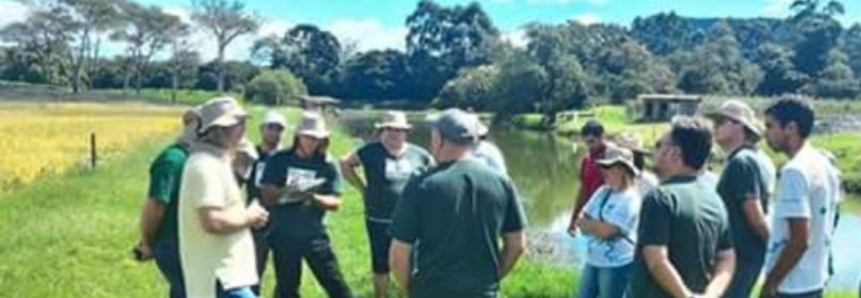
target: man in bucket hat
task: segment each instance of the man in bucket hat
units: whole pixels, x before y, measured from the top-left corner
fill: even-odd
[[[717,186],[717,190],[725,205],[729,219],[731,232],[738,262],[731,284],[724,297],[749,297],[762,269],[766,253],[769,231],[766,215],[771,194],[769,185],[774,183],[774,178],[769,176],[766,169],[774,167],[771,160],[763,160],[757,152],[756,143],[762,136],[762,130],[752,108],[745,103],[737,100],[730,100],[723,103],[714,111],[706,115],[714,121],[715,140],[728,155]]]
[[[204,298],[223,297],[240,298],[255,297],[249,287],[258,283],[256,271],[254,248],[250,228],[265,224],[269,214],[258,205],[246,206],[234,176],[231,161],[243,136],[246,113],[232,97],[213,98],[199,108],[199,122],[196,130],[197,140],[191,145],[191,153],[185,166],[180,193],[178,225],[181,257],[187,297],[192,298]]]
[[[391,237],[388,233],[395,207],[409,178],[429,167],[433,160],[429,153],[420,147],[407,142],[407,136],[412,127],[408,122],[405,113],[398,111],[390,111],[385,113],[381,122],[375,125],[380,135],[379,141],[368,143],[342,159],[341,168],[345,179],[363,195],[365,207],[365,220],[370,246],[372,270],[375,296],[379,298],[388,297],[389,274],[390,270],[388,259]],[[356,173],[357,166],[364,169],[365,182]]]
[[[319,113],[305,112],[294,131],[295,135],[292,147],[272,155],[268,160],[261,179],[263,200],[272,212],[268,234],[268,240],[273,253],[276,282],[274,297],[283,298],[299,297],[303,260],[307,263],[320,285],[330,298],[349,298],[354,296],[345,281],[334,252],[324,219],[328,212],[337,211],[341,205],[341,178],[336,161],[328,153],[330,133],[326,126],[325,120]]]
[[[489,127],[479,121],[479,126],[478,130],[479,136],[479,142],[472,152],[472,156],[482,161],[487,165],[504,176],[508,177],[507,166],[504,157],[500,149],[488,139],[489,137]]]
[[[468,155],[479,139],[477,118],[457,109],[450,109],[442,113],[432,124],[431,139],[431,150],[439,165],[409,181],[396,207],[390,232],[393,238],[390,254],[392,269],[399,284],[412,298],[437,297],[498,297],[500,282],[514,267],[524,250],[525,242],[524,230],[525,220],[519,198],[511,181]]]
[[[185,112],[183,116],[183,131],[177,141],[161,151],[152,163],[149,170],[150,178],[148,197],[143,208],[140,221],[141,229],[141,241],[135,249],[136,257],[139,261],[144,261],[154,258],[157,266],[169,284],[169,298],[176,298],[186,297],[180,260],[177,220],[179,193],[184,166],[188,157],[190,143],[193,139],[198,120],[197,112],[194,108]]]

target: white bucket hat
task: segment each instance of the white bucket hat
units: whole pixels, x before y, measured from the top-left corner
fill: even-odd
[[[277,124],[285,128],[287,127],[287,122],[285,118],[282,114],[277,111],[273,110],[268,110],[264,115],[263,119],[261,123],[263,125],[273,124]]]
[[[412,125],[409,124],[405,113],[400,111],[387,111],[384,115],[382,121],[374,125],[378,129],[387,128],[400,129],[407,130],[412,129]]]
[[[617,164],[621,164],[629,169],[635,176],[639,175],[639,170],[634,164],[633,158],[633,154],[631,150],[614,145],[609,145],[605,153],[603,158],[597,161],[598,164],[604,166],[611,166]]]
[[[309,136],[319,139],[323,139],[329,137],[330,133],[327,128],[324,118],[320,114],[313,112],[304,112],[301,120],[297,126],[295,131],[296,135],[300,135]]]
[[[197,133],[202,133],[213,127],[227,127],[235,125],[245,120],[249,116],[233,97],[218,97],[208,101],[202,105],[200,107],[197,111],[200,118],[200,125]]]

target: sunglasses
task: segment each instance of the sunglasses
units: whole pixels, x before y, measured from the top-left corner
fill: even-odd
[[[276,131],[280,132],[284,130],[285,128],[282,126],[278,124],[268,124],[264,127],[268,130]]]

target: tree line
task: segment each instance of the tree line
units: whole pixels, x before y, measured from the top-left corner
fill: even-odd
[[[624,102],[644,93],[674,93],[767,96],[784,93],[803,93],[819,97],[851,99],[861,98],[861,23],[845,27],[834,18],[847,12],[839,1],[797,0],[791,4],[792,15],[786,19],[766,18],[687,18],[671,12],[636,18],[630,26],[570,22],[562,24],[531,23],[523,27],[527,41],[525,48],[507,42],[479,3],[445,6],[429,0],[421,1],[405,20],[408,31],[405,50],[383,50],[357,51],[355,46],[312,24],[300,24],[279,35],[257,39],[246,61],[224,61],[224,50],[239,36],[254,33],[262,21],[255,13],[247,11],[240,0],[193,0],[193,24],[188,24],[154,6],[143,6],[129,0],[40,0],[30,3],[33,12],[25,21],[8,25],[0,35],[9,45],[0,53],[0,79],[70,86],[75,91],[88,88],[190,88],[237,91],[274,104],[303,93],[334,96],[349,101],[376,102],[387,101],[408,102],[420,105],[459,106],[511,115],[524,112],[540,112],[550,116],[561,110],[576,108],[598,101]],[[204,30],[217,41],[218,59],[203,62],[187,41],[193,29]],[[110,39],[128,45],[125,54],[112,58],[99,57],[99,46],[107,31]],[[169,60],[152,61],[155,53],[169,53]]]

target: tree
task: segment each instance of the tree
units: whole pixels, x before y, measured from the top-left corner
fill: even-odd
[[[838,51],[833,51],[829,56],[829,64],[816,79],[816,80],[805,86],[802,90],[803,93],[812,94],[821,97],[829,98],[854,99],[859,93],[861,87],[852,70],[846,63],[848,59],[845,54]]]
[[[430,101],[447,81],[456,75],[459,69],[490,63],[491,52],[490,48],[499,37],[499,32],[488,15],[484,12],[480,5],[474,2],[466,6],[457,5],[452,7],[444,7],[432,1],[424,0],[419,2],[416,9],[407,19],[408,34],[406,38],[407,54],[410,58],[410,70],[416,99],[420,101]]]
[[[373,50],[361,54],[346,62],[340,72],[338,82],[343,89],[337,90],[340,96],[349,99],[398,100],[407,99],[411,92],[407,75],[408,59],[404,53],[394,50]]]
[[[797,0],[792,3],[790,8],[796,13],[789,19],[803,35],[803,40],[795,46],[794,64],[803,72],[809,76],[816,76],[828,66],[828,58],[832,50],[837,47],[843,28],[835,17],[843,14],[845,10],[839,1],[833,0],[826,2],[819,0]]]
[[[548,80],[548,76],[544,68],[534,61],[527,54],[514,54],[506,61],[502,62],[498,76],[494,85],[497,87],[494,93],[497,99],[492,106],[496,116],[493,120],[499,122],[508,120],[515,115],[532,111],[535,109],[535,104],[541,100],[542,93],[544,86]]]
[[[191,32],[191,26],[182,22],[180,22],[170,27],[168,32],[171,56],[168,61],[171,77],[171,101],[176,102],[178,89],[191,87],[191,82],[196,75],[196,66],[200,64],[200,55],[191,49],[191,44],[188,38]]]
[[[250,82],[246,92],[246,98],[252,101],[269,105],[281,105],[291,100],[296,100],[301,95],[307,94],[307,90],[303,82],[287,70],[269,70],[258,75]]]
[[[135,90],[139,93],[142,86],[143,77],[142,72],[154,55],[172,42],[173,35],[178,33],[185,26],[177,16],[164,13],[160,7],[156,6],[145,7],[135,2],[121,2],[121,9],[122,17],[128,22],[118,29],[111,35],[112,39],[126,43],[126,48],[128,60],[127,72],[124,82],[124,89],[127,89],[131,82],[131,78],[135,77]]]
[[[71,64],[71,82],[73,92],[77,93],[82,87],[82,76],[85,74],[90,75],[92,71],[90,64],[97,60],[100,44],[100,39],[94,42],[94,38],[97,39],[101,32],[108,30],[116,23],[119,12],[117,5],[117,1],[111,0],[58,0],[58,4],[67,10],[74,25],[69,28],[72,32],[73,38],[75,45],[70,47],[69,60]]]
[[[314,94],[331,94],[331,77],[340,63],[342,47],[337,38],[331,33],[309,24],[300,24],[287,31],[283,39],[279,41],[269,37],[257,41],[252,52],[262,52],[256,55],[269,55],[269,64],[272,69],[286,68],[303,80],[307,85],[310,92]]]
[[[217,46],[216,70],[217,82],[217,90],[222,93],[225,89],[224,55],[227,47],[238,37],[256,32],[260,26],[261,22],[260,18],[254,13],[250,13],[245,10],[245,3],[238,0],[232,0],[232,2],[227,2],[230,0],[193,0],[193,11],[192,18],[197,25],[202,28],[215,38]]]
[[[760,66],[764,74],[763,80],[757,88],[757,93],[760,94],[770,96],[786,93],[796,93],[797,90],[802,87],[807,79],[806,75],[796,70],[792,60],[792,51],[786,48],[772,43],[761,44],[758,50],[756,63]]]
[[[856,75],[861,75],[861,23],[856,23],[848,30],[844,31],[843,42],[841,49],[848,57],[849,65]]]
[[[476,110],[483,111],[487,110],[493,105],[495,84],[499,71],[497,65],[485,65],[474,68],[462,70],[457,77],[447,82],[439,94],[433,105],[440,108],[457,107],[465,109],[470,108]]]
[[[52,6],[42,9],[34,10],[27,19],[21,22],[12,23],[3,28],[0,34],[2,40],[16,44],[21,51],[25,51],[28,56],[27,60],[35,64],[28,68],[40,73],[45,83],[64,85],[68,82],[68,62],[67,55],[70,51],[70,42],[73,38],[72,31],[77,26],[65,8],[57,6]],[[17,60],[21,63],[25,60]]]

